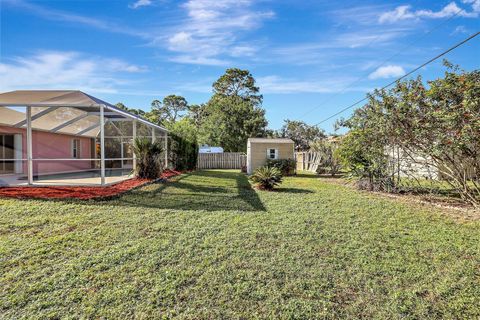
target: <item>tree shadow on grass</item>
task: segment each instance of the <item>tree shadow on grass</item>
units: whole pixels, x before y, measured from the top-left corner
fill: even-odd
[[[205,169],[201,170],[198,170],[194,172],[195,177],[216,178],[235,180],[238,180],[238,175],[242,175],[246,177],[245,175],[240,173],[240,170],[221,170],[213,169],[207,170],[209,169]],[[246,181],[248,184],[248,179]]]
[[[301,194],[309,194],[314,193],[314,191],[306,189],[294,188],[279,188],[273,190],[274,192],[283,193]]]
[[[308,174],[310,173],[297,173],[297,174],[290,176],[293,178],[307,178],[318,179],[319,177],[319,175],[314,173]]]
[[[114,205],[163,209],[186,210],[223,211],[266,211],[258,195],[252,188],[245,175],[237,172],[211,171],[201,171],[188,174],[186,174],[167,182],[154,184],[131,192],[109,203]],[[101,205],[103,201],[100,201],[96,204]]]
[[[337,179],[344,178],[344,174],[342,174],[340,173],[332,176],[331,174],[325,174],[307,173],[298,173],[292,176],[293,177],[306,178],[321,179],[319,178]]]

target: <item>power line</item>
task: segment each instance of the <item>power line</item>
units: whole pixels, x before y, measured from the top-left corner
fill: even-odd
[[[459,14],[464,9],[460,9],[454,14],[446,20],[428,31],[421,37],[410,42],[399,50],[396,53],[384,60],[379,64],[374,67],[374,69],[377,69],[383,65],[399,55],[414,44],[449,22]],[[324,105],[335,97],[344,93],[348,89],[359,82],[367,76],[371,72],[367,72],[349,84],[336,94],[326,99],[319,105],[307,111],[299,117],[301,119],[313,111]],[[377,40],[381,36],[379,34],[375,39],[368,43],[367,47],[368,46]]]
[[[434,57],[402,76],[382,87],[380,90],[384,90],[397,82],[407,77],[427,65],[443,56],[457,48],[474,38],[480,34],[480,30],[462,41],[458,43]],[[333,118],[347,110],[367,100],[368,100],[368,96],[342,109],[334,114],[323,120],[313,126],[317,126]]]

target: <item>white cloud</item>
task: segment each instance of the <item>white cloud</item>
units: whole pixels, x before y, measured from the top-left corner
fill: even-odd
[[[174,87],[181,92],[186,92],[207,93],[211,93],[212,91],[212,84],[216,79],[212,77],[206,77],[199,80],[197,81],[181,82],[174,84]]]
[[[248,56],[252,56],[257,52],[257,48],[252,46],[246,45],[239,45],[231,48],[230,53],[231,56],[236,57]]]
[[[391,22],[395,22],[400,20],[404,20],[408,19],[415,18],[415,14],[410,11],[411,6],[409,5],[402,5],[404,6],[399,6],[392,11],[389,11],[384,13],[380,15],[379,20],[380,23]]]
[[[106,70],[117,72],[121,72],[134,73],[143,72],[147,71],[148,68],[144,66],[141,66],[130,64],[122,60],[113,58],[114,59],[100,59],[96,61],[100,63],[101,63]]]
[[[185,64],[205,65],[210,66],[226,66],[232,63],[228,60],[219,59],[211,57],[200,56],[190,55],[178,55],[169,59],[170,61]]]
[[[137,1],[131,5],[129,7],[133,9],[136,9],[143,6],[148,6],[152,4],[152,1],[150,0],[139,0]]]
[[[32,56],[26,57],[16,57],[7,62],[0,63],[0,86],[2,90],[31,89],[79,89],[94,92],[116,92],[118,86],[127,82],[118,76],[123,73],[132,73],[145,71],[144,67],[129,64],[122,60],[98,57],[92,57],[86,56],[77,52],[43,52]]]
[[[404,69],[400,66],[396,65],[386,65],[388,66],[383,66],[378,68],[372,73],[369,75],[369,79],[390,78],[398,77],[402,76],[406,73]]]
[[[169,45],[170,50],[177,51],[187,51],[190,47],[193,40],[192,37],[191,33],[187,33],[187,32],[182,31],[175,34],[171,37],[168,39]]]
[[[456,3],[455,2],[451,2],[443,8],[440,11],[436,12],[429,10],[422,10],[416,11],[416,15],[420,17],[435,18],[443,18],[450,17],[456,15],[464,17],[477,17],[478,15],[477,13],[473,12],[468,12],[458,7]]]
[[[393,29],[389,30],[384,30],[381,32],[369,30],[363,30],[359,32],[346,33],[339,36],[334,40],[333,45],[336,45],[337,47],[352,48],[356,48],[365,47],[375,43],[375,45],[385,44],[398,37],[404,34],[405,30],[401,29]]]
[[[262,92],[267,93],[277,93],[281,94],[300,93],[312,92],[319,93],[328,93],[333,91],[324,84],[322,83],[317,83],[310,81],[306,81],[291,79],[283,79],[277,76],[267,76],[265,77],[259,77],[257,80],[259,86]]]
[[[175,14],[162,28],[156,27],[145,28],[141,30],[129,27],[123,24],[119,25],[106,20],[45,7],[23,0],[0,0],[3,4],[19,8],[52,21],[58,21],[80,26],[86,26],[109,32],[129,35],[146,40],[150,46],[162,47],[179,55],[169,59],[181,63],[219,65],[226,61],[225,57],[235,57],[252,56],[254,51],[238,41],[243,32],[247,32],[261,26],[264,21],[275,16],[272,11],[256,10],[254,0],[189,0],[178,6],[186,18],[180,18]],[[139,0],[130,5],[131,8],[138,8],[142,6],[153,5],[154,0]]]
[[[351,27],[353,23],[361,25],[373,25],[377,23],[379,14],[386,11],[390,8],[386,3],[372,5],[368,4],[351,6],[347,7],[342,6],[342,8],[333,10],[327,13],[329,17],[334,17],[335,23],[346,26]]]
[[[398,7],[391,11],[385,12],[380,15],[378,21],[381,23],[394,23],[399,21],[423,18],[430,18],[434,19],[443,18],[448,18],[456,15],[462,17],[473,18],[478,17],[480,10],[480,0],[467,0],[462,2],[466,3],[471,4],[473,11],[469,12],[461,8],[454,2],[448,4],[439,11],[425,10],[420,10],[412,11],[410,5],[403,5]]]
[[[306,80],[302,79],[302,80],[288,78],[284,78],[274,75],[271,75],[263,77],[259,77],[256,79],[262,93],[279,94],[304,93],[328,93],[345,91],[344,86],[353,80],[349,78],[331,78],[323,80],[318,80],[312,79]],[[356,91],[367,92],[367,88],[353,87],[348,89],[348,91]]]
[[[109,32],[122,34],[147,39],[151,38],[149,33],[132,29],[127,26],[114,24],[102,19],[97,19],[93,17],[85,16],[59,10],[47,8],[22,0],[2,0],[2,4],[17,7],[44,18],[53,21],[59,21],[77,25],[86,26]]]
[[[480,12],[480,0],[463,0],[462,2],[466,4],[470,4],[471,5],[474,12]]]
[[[264,20],[274,16],[272,11],[261,11],[253,9],[253,0],[189,0],[181,6],[185,11],[187,19],[180,24],[172,28],[170,36],[166,39],[167,47],[170,51],[179,53],[178,57],[173,57],[171,61],[196,64],[210,64],[217,65],[222,63],[225,59],[218,58],[222,56],[228,56],[235,57],[252,55],[254,51],[251,47],[237,44],[239,34],[259,27]],[[159,44],[164,43],[163,38],[153,42]]]
[[[456,34],[464,34],[468,33],[468,29],[465,26],[461,25],[459,26],[457,26],[451,34],[453,35]]]
[[[330,65],[334,62],[336,67],[338,59],[343,58],[350,63],[359,59],[359,50],[354,49],[362,48],[366,49],[370,47],[377,49],[392,43],[394,39],[407,35],[408,29],[404,28],[398,28],[386,27],[381,32],[369,28],[357,31],[347,32],[339,34],[323,35],[318,41],[314,41],[302,43],[296,43],[286,46],[273,47],[268,50],[268,58],[263,62],[270,63],[276,63],[280,62],[297,65]],[[363,54],[367,51],[363,50],[360,54]]]

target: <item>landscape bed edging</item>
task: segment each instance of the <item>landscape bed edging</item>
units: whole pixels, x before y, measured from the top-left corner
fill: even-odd
[[[0,187],[0,198],[30,199],[59,200],[109,200],[120,196],[126,193],[139,188],[145,186],[162,181],[165,181],[172,177],[182,174],[183,172],[172,170],[167,170],[158,178],[153,180],[132,178],[113,185],[107,186],[63,186],[59,187],[51,186],[38,186]]]

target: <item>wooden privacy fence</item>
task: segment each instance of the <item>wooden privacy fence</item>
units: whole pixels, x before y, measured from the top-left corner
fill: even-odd
[[[240,152],[228,152],[226,153],[199,153],[197,160],[197,169],[240,169],[244,166],[246,166],[246,162],[247,158],[245,154]]]
[[[321,164],[322,158],[321,154],[318,152],[298,152],[295,154],[296,162],[296,169],[300,171],[304,171],[317,172],[317,170]]]

